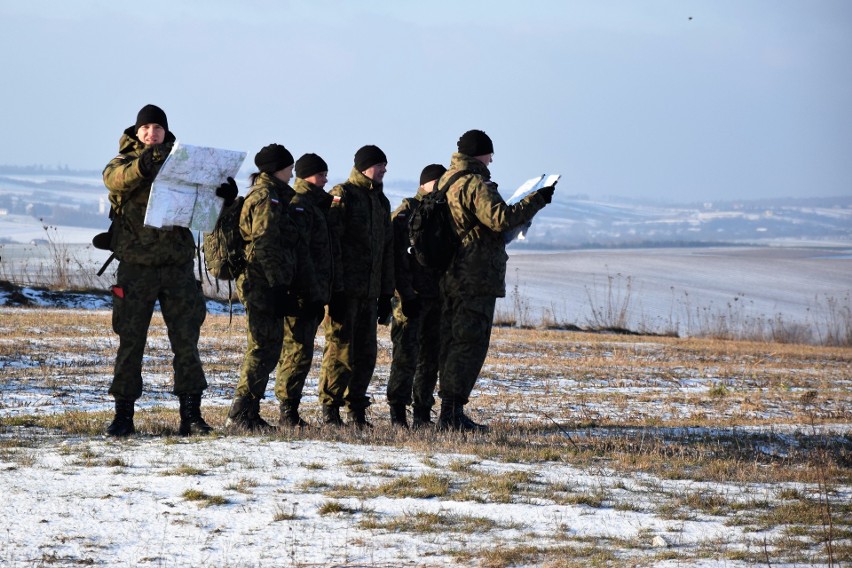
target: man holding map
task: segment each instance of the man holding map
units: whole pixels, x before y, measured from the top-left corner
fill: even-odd
[[[458,152],[452,155],[450,168],[441,179],[449,179],[459,172],[466,172],[455,180],[447,191],[446,196],[457,234],[462,237],[462,243],[440,283],[443,302],[441,314],[441,365],[439,373],[439,392],[441,403],[438,428],[442,430],[469,431],[482,431],[488,428],[474,422],[463,411],[486,357],[490,341],[496,298],[505,296],[505,276],[508,257],[505,250],[507,234],[519,227],[525,227],[537,212],[551,201],[555,188],[554,184],[538,189],[511,205],[506,203],[497,190],[497,184],[492,181],[488,166],[492,161],[494,150],[490,137],[482,130],[471,130],[464,133],[457,142]]]
[[[180,435],[203,434],[212,431],[199,412],[201,396],[207,385],[197,347],[201,326],[206,316],[206,307],[200,284],[194,276],[195,243],[191,230],[180,226],[154,227],[146,225],[145,220],[152,184],[177,139],[169,130],[165,111],[154,105],[147,105],[139,111],[135,124],[124,130],[119,142],[119,154],[104,168],[103,179],[109,192],[113,221],[111,248],[119,262],[115,284],[112,288],[113,312],[113,329],[120,338],[113,379],[109,392],[115,399],[115,417],[106,432],[114,436],[126,436],[134,433],[134,403],[142,394],[142,364],[148,329],[156,302],[159,301],[174,356],[174,392],[180,400]],[[227,202],[236,198],[238,189],[232,179],[216,189],[216,194]]]

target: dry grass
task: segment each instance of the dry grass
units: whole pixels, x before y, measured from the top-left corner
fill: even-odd
[[[841,499],[852,483],[852,437],[845,426],[852,422],[852,349],[753,342],[497,328],[469,410],[474,418],[491,423],[491,434],[463,436],[430,431],[404,432],[391,429],[383,399],[390,361],[388,330],[380,327],[380,345],[370,418],[375,426],[370,432],[323,428],[283,431],[257,439],[336,441],[398,447],[422,453],[426,466],[437,453],[457,455],[441,472],[414,473],[397,470],[393,464],[374,464],[356,458],[342,465],[362,477],[363,483],[344,486],[305,484],[303,491],[325,496],[319,515],[358,515],[360,526],[378,531],[441,532],[492,531],[506,529],[480,517],[417,512],[398,518],[377,517],[349,502],[375,497],[429,499],[436,498],[478,503],[520,503],[544,501],[585,507],[647,512],[682,521],[708,515],[756,532],[777,529],[771,540],[744,547],[710,542],[689,550],[659,550],[641,560],[712,558],[766,563],[765,549],[771,550],[772,562],[827,562],[850,554],[852,507]],[[110,417],[108,389],[116,344],[109,312],[3,308],[0,323],[0,407],[8,410],[0,421],[0,434],[37,426],[68,437],[100,436]],[[457,550],[458,561],[486,566],[508,566],[519,563],[547,566],[587,566],[635,563],[631,550],[650,547],[646,542],[583,541],[578,535],[556,531],[557,545],[500,545],[488,550]],[[204,416],[221,434],[245,344],[244,317],[207,316],[200,347],[210,385],[205,397]],[[146,390],[135,420],[141,436],[175,439],[178,421],[171,389],[171,351],[159,314],[152,324],[145,364]],[[595,472],[600,482],[594,488],[538,476],[535,464],[561,463]],[[0,457],[12,467],[26,467],[29,437],[0,436]],[[69,449],[68,463],[125,468],[79,443]],[[319,360],[319,343],[302,410],[312,424],[320,422],[314,389]],[[175,464],[162,475],[199,476],[221,465],[212,461],[201,467]],[[183,497],[205,506],[227,504],[228,497],[188,492]],[[690,480],[696,484],[694,491],[670,493],[665,480]],[[484,459],[507,466],[507,474],[496,477],[481,473]],[[749,495],[748,486],[768,483],[778,489],[771,497]],[[250,495],[256,482],[245,477],[227,490]],[[261,411],[270,422],[277,418],[277,403],[267,398]],[[740,484],[745,490],[735,493],[713,490],[714,484]],[[297,519],[296,510],[279,509],[274,520]],[[620,474],[639,475],[646,481],[627,487]],[[324,464],[308,463],[305,468],[322,471]],[[38,393],[19,400],[18,393]]]

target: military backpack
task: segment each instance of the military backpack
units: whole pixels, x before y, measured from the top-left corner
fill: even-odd
[[[215,278],[219,280],[235,280],[245,269],[247,264],[245,249],[246,244],[241,234],[239,224],[242,207],[245,200],[244,196],[238,196],[231,205],[224,207],[212,231],[203,235],[203,244],[204,260],[207,271]]]
[[[411,215],[409,222],[409,237],[410,247],[409,251],[421,265],[441,273],[446,271],[461,244],[461,239],[457,233],[446,196],[448,189],[461,177],[472,172],[465,170],[454,173],[443,187],[438,188],[438,181],[433,191],[423,196]]]

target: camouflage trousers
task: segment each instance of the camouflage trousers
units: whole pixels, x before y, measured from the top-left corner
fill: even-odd
[[[280,401],[287,401],[298,403],[301,399],[304,386],[311,367],[314,351],[314,345],[317,329],[322,320],[314,316],[298,316],[284,318],[284,339],[276,373],[275,394]]]
[[[393,347],[392,360],[387,388],[387,401],[389,405],[412,405],[416,408],[430,409],[434,406],[435,400],[433,394],[438,378],[440,343],[441,300],[437,298],[428,298],[420,297],[420,313],[415,318],[407,318],[402,312],[400,302],[395,302],[391,332]]]
[[[480,372],[488,351],[496,302],[496,296],[463,296],[443,294],[440,329],[441,333],[441,363],[439,373],[439,394],[442,399],[453,400],[463,405],[468,403],[470,395]]]
[[[117,279],[112,296],[113,305],[112,320],[113,329],[120,339],[115,363],[114,376],[109,391],[116,399],[136,401],[143,394],[142,363],[149,328],[156,302],[158,301],[173,353],[174,385],[173,394],[201,393],[207,386],[198,349],[200,329],[206,317],[206,306],[199,282],[195,279],[193,262],[178,266],[147,266],[120,261],[117,271]]]
[[[363,410],[371,404],[367,392],[375,367],[377,355],[377,307],[376,298],[348,298],[346,304],[344,313],[339,321],[327,316],[323,323],[326,341],[323,356],[319,387],[320,404],[339,407],[345,405],[351,410]]]
[[[255,284],[245,273],[237,278],[237,292],[245,308],[247,323],[247,345],[240,371],[240,376],[235,391],[235,398],[248,397],[259,400],[264,397],[269,378],[277,363],[282,350],[284,335],[284,318],[275,316],[269,287],[264,284]]]

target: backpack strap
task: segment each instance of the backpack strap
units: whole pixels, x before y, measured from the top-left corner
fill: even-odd
[[[473,172],[469,170],[461,170],[452,175],[449,179],[448,183],[441,188],[436,190],[437,192],[445,194],[452,185],[459,179],[465,175],[469,174],[473,174]]]
[[[452,185],[462,177],[468,174],[474,174],[474,172],[467,170],[462,170],[457,172],[451,176],[447,184],[444,185],[443,188],[436,190],[442,194],[445,198],[447,192]],[[459,236],[459,242],[462,243],[469,233],[476,228],[475,226],[463,231]]]

